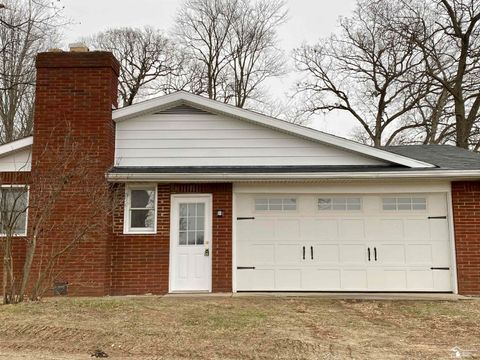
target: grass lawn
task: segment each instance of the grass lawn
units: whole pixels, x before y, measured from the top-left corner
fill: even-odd
[[[464,350],[473,350],[472,358],[480,358],[480,300],[445,301],[376,301],[330,300],[316,298],[216,297],[187,298],[181,297],[141,297],[137,298],[65,299],[50,299],[40,303],[28,303],[12,306],[0,306],[0,359],[91,359],[90,354],[100,348],[113,359],[329,359],[448,359],[452,357],[451,349],[456,346]]]

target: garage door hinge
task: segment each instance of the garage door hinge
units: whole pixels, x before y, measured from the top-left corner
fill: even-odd
[[[256,218],[254,217],[237,217],[237,220],[253,220]]]
[[[429,216],[428,219],[447,219],[447,216]]]
[[[450,270],[450,268],[448,267],[431,267],[431,270]]]

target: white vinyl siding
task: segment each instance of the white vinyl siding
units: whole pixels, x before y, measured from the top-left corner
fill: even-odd
[[[0,157],[0,172],[16,172],[31,171],[31,148],[27,148],[13,152],[2,157]]]
[[[290,165],[381,165],[386,163],[379,160],[298,137],[242,120],[213,114],[192,112],[180,114],[154,114],[141,116],[117,123],[116,128],[116,166],[235,166]]]

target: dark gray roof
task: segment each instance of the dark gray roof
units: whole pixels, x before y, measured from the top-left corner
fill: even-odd
[[[131,173],[140,173],[144,174],[149,173],[212,173],[231,173],[235,174],[248,173],[291,173],[314,172],[335,172],[368,171],[372,172],[381,171],[394,171],[409,170],[409,168],[402,166],[181,166],[151,167],[139,167],[134,166],[130,167],[114,167],[108,173],[120,174]]]
[[[231,174],[254,173],[306,173],[310,172],[314,173],[327,172],[369,172],[402,171],[428,171],[432,168],[418,168],[412,169],[408,167],[400,165],[382,166],[356,166],[352,165],[348,166],[303,166],[297,166],[180,166],[146,167],[137,166],[127,167],[114,167],[108,172],[112,174],[124,174],[131,173],[144,174],[148,173],[169,174],[190,173],[197,174],[204,173],[217,174],[226,173]],[[435,165],[440,169],[459,170],[473,170],[480,169],[480,154],[456,147],[447,145],[407,145],[403,146],[395,146],[383,147],[384,150]]]
[[[454,146],[448,145],[405,145],[403,146],[392,146],[384,147],[383,149],[393,153],[429,163],[443,169],[460,170],[473,170],[480,169],[480,154]]]

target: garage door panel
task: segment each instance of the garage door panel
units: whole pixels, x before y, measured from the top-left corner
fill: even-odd
[[[253,244],[250,248],[250,252],[252,260],[254,264],[263,265],[274,265],[276,261],[275,260],[275,244]]]
[[[384,272],[384,285],[385,290],[390,291],[400,291],[404,290],[408,288],[407,283],[407,271],[403,269],[385,269]]]
[[[433,257],[432,244],[408,244],[406,248],[407,248],[407,257],[406,257],[408,265],[431,265],[434,261]]]
[[[430,231],[429,221],[426,215],[424,219],[405,219],[404,222],[405,240],[410,241],[423,241],[430,238],[429,229]]]
[[[313,244],[314,248],[314,262],[321,264],[338,264],[340,261],[340,246],[337,244],[325,244],[317,243]]]
[[[278,269],[276,276],[276,287],[280,290],[301,289],[301,278],[302,276],[301,269]]]
[[[377,239],[384,241],[394,241],[403,240],[404,236],[404,224],[402,219],[380,219],[380,225],[377,232],[378,234]],[[376,231],[372,229],[372,233]],[[389,236],[384,236],[387,234]]]
[[[412,270],[408,271],[407,276],[407,281],[408,289],[414,291],[426,291],[434,289],[434,279],[433,271],[429,269],[421,269],[417,270]]]
[[[353,240],[360,241],[365,240],[365,220],[361,219],[341,219],[340,222],[339,234],[340,240],[345,241],[345,240],[350,241],[355,241]]]
[[[255,269],[252,273],[251,284],[252,282],[252,290],[276,290],[275,283],[275,270],[271,269]]]
[[[341,275],[341,289],[344,290],[359,291],[368,289],[367,274],[367,270],[362,268],[357,268],[355,269],[346,269],[342,270]]]
[[[349,265],[366,264],[367,258],[367,249],[366,245],[362,244],[342,244],[340,247],[340,261],[342,265]]]
[[[331,219],[324,219],[308,218],[302,220],[301,225],[301,238],[306,241],[321,240],[337,240],[339,236],[338,233],[338,221]]]
[[[378,258],[382,264],[397,265],[406,265],[406,255],[405,244],[401,243],[397,244],[390,244],[381,244],[377,246]]]
[[[448,242],[449,237],[449,233],[448,222],[446,219],[433,219],[429,221],[430,235],[430,239],[434,242]]]
[[[276,222],[276,231],[275,235],[277,240],[285,240],[300,239],[300,219],[278,219]]]
[[[276,260],[276,264],[281,265],[295,265],[300,263],[301,259],[301,246],[296,243],[294,244],[278,244],[276,248],[276,254],[275,258]]]
[[[243,222],[244,228],[245,233],[249,238],[257,240],[275,240],[275,232],[276,224],[275,219],[256,219],[253,221],[247,221]]]
[[[337,290],[341,288],[341,271],[338,269],[331,269],[313,268],[308,269],[304,269],[302,275],[302,284],[301,288],[305,290],[315,290],[322,289],[326,291],[333,290]]]
[[[440,270],[434,270],[432,272],[434,284],[434,287],[436,291],[451,291],[451,284],[450,271]]]

